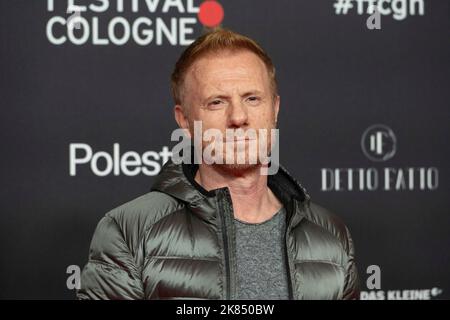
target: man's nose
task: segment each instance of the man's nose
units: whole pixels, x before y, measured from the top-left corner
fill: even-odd
[[[242,102],[238,101],[233,101],[229,109],[229,116],[228,114],[229,121],[228,126],[232,128],[236,128],[244,126],[248,124],[248,111],[246,106],[244,106]]]

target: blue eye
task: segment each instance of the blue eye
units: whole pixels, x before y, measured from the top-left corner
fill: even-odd
[[[261,97],[255,96],[251,96],[247,98],[247,101],[252,104],[254,105],[255,104],[259,103],[261,99],[259,98]]]
[[[215,108],[220,108],[224,105],[224,101],[217,99],[215,100],[210,101],[212,102],[208,102],[207,107],[210,108],[214,109]]]

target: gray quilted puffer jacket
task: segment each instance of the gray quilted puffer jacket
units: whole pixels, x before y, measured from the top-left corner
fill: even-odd
[[[107,213],[98,224],[91,243],[88,263],[82,271],[81,288],[77,293],[78,299],[234,299],[236,295],[236,265],[232,200],[227,187],[208,192],[195,182],[194,176],[198,167],[194,165],[177,165],[169,161],[163,168],[150,192],[118,207]],[[289,284],[290,299],[358,299],[359,295],[353,244],[347,228],[336,216],[312,202],[305,189],[281,167],[276,175],[268,176],[268,185],[287,210],[287,225],[285,237],[285,247]]]

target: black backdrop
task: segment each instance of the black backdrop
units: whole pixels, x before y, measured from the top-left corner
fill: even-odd
[[[281,98],[280,131],[280,161],[303,183],[314,201],[338,213],[348,225],[354,238],[364,298],[409,298],[413,297],[450,298],[450,203],[448,182],[450,153],[448,146],[450,111],[450,2],[445,0],[406,1],[392,0],[384,4],[384,10],[392,5],[396,13],[381,15],[381,30],[369,30],[366,26],[367,12],[358,12],[358,5],[368,6],[364,1],[348,1],[354,7],[338,15],[335,6],[341,1],[317,0],[221,0],[225,14],[222,25],[256,39],[269,53],[276,64]],[[142,46],[131,38],[123,44],[94,45],[91,36],[85,44],[77,45],[68,41],[59,45],[52,42],[45,29],[55,16],[67,18],[67,1],[56,0],[52,12],[46,0],[0,0],[0,69],[1,137],[0,298],[42,298],[73,299],[75,293],[66,286],[68,265],[85,266],[92,233],[99,219],[112,208],[149,191],[154,177],[141,173],[134,176],[110,173],[103,176],[96,175],[89,163],[76,165],[76,175],[70,175],[70,146],[78,143],[95,153],[103,151],[113,156],[113,145],[118,144],[121,154],[133,150],[141,155],[148,151],[161,152],[164,146],[171,147],[170,134],[175,127],[169,85],[169,75],[178,56],[185,46],[179,38],[172,45],[163,32],[160,45],[154,40]],[[119,15],[131,24],[139,17],[148,17],[156,28],[158,18],[169,26],[173,18],[177,25],[186,17],[192,30],[191,39],[201,34],[203,29],[195,11],[173,6],[166,13],[160,6],[152,13],[142,4],[138,12],[131,12],[128,0],[123,13],[116,10],[117,0],[109,0],[110,7],[104,12],[80,12],[93,31],[93,16],[97,17],[99,33],[106,39],[110,22]],[[381,269],[381,291],[366,288],[367,268],[375,264]],[[51,30],[56,38],[67,34],[67,30],[56,23]],[[100,152],[97,164],[100,171],[108,164]],[[162,160],[155,158],[149,169],[158,170]],[[353,169],[353,188],[348,185],[349,169]],[[337,173],[341,179],[339,185],[330,183]],[[198,7],[202,1],[182,1]],[[75,1],[81,5],[102,1]],[[373,155],[386,158],[377,162]],[[386,169],[392,177],[386,182]],[[120,38],[120,24],[115,35]],[[84,157],[81,148],[76,156]],[[360,186],[361,175],[366,178]]]

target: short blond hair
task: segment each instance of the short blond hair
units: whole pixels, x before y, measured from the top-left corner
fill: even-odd
[[[210,30],[206,33],[198,38],[190,45],[185,49],[176,63],[174,70],[171,76],[171,90],[175,104],[181,105],[183,83],[188,70],[196,61],[202,57],[212,53],[219,53],[225,51],[236,51],[247,50],[257,55],[265,65],[267,69],[274,97],[277,95],[277,83],[275,75],[275,68],[270,57],[268,55],[257,42],[245,36],[229,30],[221,28]]]

